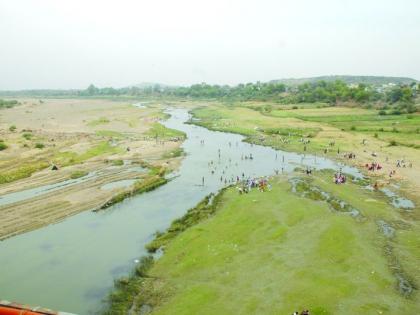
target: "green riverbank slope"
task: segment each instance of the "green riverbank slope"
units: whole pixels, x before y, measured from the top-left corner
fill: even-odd
[[[271,180],[272,191],[262,193],[255,189],[249,194],[239,195],[235,188],[229,188],[218,198],[214,211],[207,212],[200,222],[184,230],[179,226],[189,220],[179,220],[172,225],[172,229],[183,230],[171,236],[165,246],[164,255],[153,263],[149,261],[147,268],[139,268],[131,278],[119,280],[113,293],[114,301],[113,310],[123,312],[125,308],[156,314],[290,314],[297,310],[308,309],[314,314],[406,314],[420,311],[419,295],[416,288],[419,281],[418,264],[420,260],[418,210],[406,211],[392,207],[383,193],[367,190],[357,183],[338,185],[332,184],[330,173],[320,173],[312,177],[296,174],[291,177],[278,177]]]

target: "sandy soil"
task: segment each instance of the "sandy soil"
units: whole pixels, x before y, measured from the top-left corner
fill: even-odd
[[[180,158],[168,160],[161,158],[164,153],[179,147],[182,142],[170,141],[163,142],[148,138],[144,134],[162,115],[161,108],[137,108],[126,102],[105,100],[61,99],[36,100],[31,99],[20,99],[21,105],[0,111],[0,137],[9,145],[8,149],[0,152],[0,173],[12,172],[39,161],[47,162],[50,166],[34,173],[29,177],[0,185],[0,196],[10,193],[68,180],[74,171],[99,172],[99,176],[90,180],[33,198],[0,207],[0,240],[21,233],[54,223],[82,211],[95,209],[115,194],[126,188],[119,188],[112,190],[104,190],[100,187],[111,182],[145,176],[130,170],[133,166],[128,164],[143,161],[173,169],[178,167]],[[65,165],[57,164],[61,155],[69,153],[79,157],[102,143],[109,143],[116,150],[100,152],[78,162]],[[112,166],[115,160],[122,160],[126,163],[121,166]],[[34,144],[41,142],[46,146],[42,149],[36,149]],[[53,163],[59,166],[58,172],[51,170]],[[22,136],[26,133],[30,133],[32,138],[26,139]],[[8,128],[15,124],[16,129],[13,133]]]

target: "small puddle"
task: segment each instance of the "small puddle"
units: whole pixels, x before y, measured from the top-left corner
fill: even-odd
[[[329,205],[329,207],[335,211],[344,213],[348,214],[354,218],[360,219],[363,218],[359,210],[353,207],[349,204],[326,192],[321,190],[319,187],[313,186],[305,180],[300,178],[292,178],[288,180],[292,186],[292,192],[298,194],[303,197],[309,198],[313,200],[324,201]]]
[[[377,223],[382,234],[388,238],[393,238],[395,235],[395,229],[388,223],[382,220],[378,220]]]
[[[384,193],[388,198],[390,198],[391,203],[395,208],[406,209],[414,209],[415,205],[412,201],[406,198],[400,196],[391,190],[387,188],[383,188],[379,190]]]

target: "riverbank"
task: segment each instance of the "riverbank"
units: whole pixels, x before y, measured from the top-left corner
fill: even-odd
[[[133,313],[150,311],[154,314],[256,314],[290,314],[296,310],[310,309],[311,314],[404,314],[420,310],[419,295],[416,289],[420,279],[416,270],[420,253],[415,244],[420,235],[420,228],[414,216],[419,214],[394,208],[384,194],[365,189],[363,185],[349,182],[343,185],[332,184],[330,172],[326,171],[307,176],[295,173],[288,176],[273,177],[270,181],[273,190],[262,193],[255,189],[248,194],[241,194],[233,187],[217,195],[215,205],[209,205],[208,198],[173,223],[166,233],[158,235],[147,247],[152,251],[163,245],[165,254],[155,261],[146,258],[129,278],[122,278],[116,282],[116,288],[110,297],[111,306],[106,314],[124,313],[130,309]]]
[[[133,195],[166,183],[163,174],[157,174],[157,170],[173,171],[179,167],[181,154],[175,155],[170,153],[178,152],[185,137],[184,133],[165,127],[158,122],[168,116],[163,113],[163,108],[157,104],[139,108],[123,101],[75,99],[51,99],[45,100],[19,99],[19,105],[12,108],[2,109],[0,113],[0,137],[7,145],[0,158],[0,241],[47,225],[59,222],[80,212],[101,208],[106,204],[115,203]]]
[[[320,157],[326,157],[358,168],[370,177],[376,178],[384,184],[399,182],[401,189],[405,195],[419,203],[420,178],[416,175],[420,172],[420,165],[417,161],[419,156],[418,124],[420,118],[418,114],[394,116],[380,116],[375,110],[369,109],[341,107],[327,107],[321,104],[296,104],[289,106],[261,103],[256,102],[250,103],[245,102],[234,104],[214,104],[209,107],[202,107],[192,110],[193,118],[192,123],[214,130],[237,133],[246,136],[246,142],[272,147],[281,150],[306,154],[314,154]],[[383,168],[374,172],[369,172],[364,165],[377,161]],[[354,153],[356,158],[350,159],[344,155]],[[404,161],[404,166],[397,167],[397,161]],[[394,170],[397,172],[390,178],[389,173]],[[271,110],[266,110],[267,105]]]

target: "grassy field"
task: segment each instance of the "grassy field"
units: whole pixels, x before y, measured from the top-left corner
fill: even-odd
[[[114,292],[116,299],[126,303],[115,304],[113,309],[123,312],[124,307],[132,307],[133,297],[140,292],[133,302],[138,308],[145,304],[153,307],[153,314],[291,314],[294,310],[310,309],[312,314],[403,314],[420,311],[420,302],[417,290],[413,289],[420,280],[417,270],[420,252],[416,238],[420,237],[417,212],[415,218],[390,206],[382,193],[368,191],[357,184],[336,185],[331,182],[331,174],[320,174],[312,178],[295,175],[308,185],[293,192],[291,180],[285,177],[272,179],[273,191],[262,193],[254,189],[250,194],[239,195],[233,187],[224,193],[213,211],[209,212],[205,206],[199,224],[192,223],[197,216],[191,211],[183,218],[174,222],[168,233],[157,237],[165,247],[165,254],[153,264],[149,262],[148,270],[139,271],[129,280],[122,279],[119,283],[121,291]],[[305,187],[316,187],[332,196],[330,201],[320,200],[313,195],[305,195]],[[358,216],[353,216],[339,207],[334,206],[332,200],[343,201],[360,212]]]
[[[420,179],[416,174],[420,172],[419,157],[420,133],[419,135],[420,114],[398,115],[379,115],[377,110],[351,107],[328,107],[322,104],[314,105],[301,104],[290,106],[252,102],[252,103],[214,104],[193,109],[192,114],[196,119],[194,123],[213,130],[233,132],[246,136],[246,141],[287,151],[316,154],[338,160],[351,165],[363,168],[366,163],[377,162],[384,166],[382,170],[372,175],[386,179],[389,172],[396,169],[396,161],[403,159],[413,168],[398,169],[395,178],[408,180],[410,188],[406,191],[419,200],[417,191],[420,187]],[[358,159],[350,160],[343,155],[349,152],[355,153]]]

